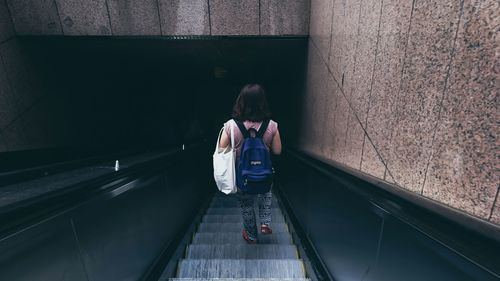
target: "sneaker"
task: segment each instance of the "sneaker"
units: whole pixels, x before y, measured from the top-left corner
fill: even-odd
[[[264,234],[272,234],[272,229],[268,226],[270,225],[264,224],[262,224],[261,227],[261,233]]]
[[[246,230],[244,229],[242,232],[243,239],[249,244],[253,244],[257,243],[257,240],[255,238],[251,238],[248,234]]]

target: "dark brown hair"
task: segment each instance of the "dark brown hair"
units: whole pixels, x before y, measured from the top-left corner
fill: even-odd
[[[243,121],[247,120],[257,122],[269,119],[271,118],[271,115],[267,101],[264,89],[260,85],[256,84],[248,84],[243,87],[241,91],[234,104],[232,117],[238,120]]]

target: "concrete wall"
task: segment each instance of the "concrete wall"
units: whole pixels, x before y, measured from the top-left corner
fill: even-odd
[[[328,158],[426,197],[464,211],[485,220],[500,224],[500,213],[498,160],[500,143],[498,139],[499,108],[500,102],[498,95],[500,88],[498,63],[500,51],[498,35],[500,21],[499,2],[495,0],[462,0],[458,1],[416,0],[312,0],[307,91],[304,101],[304,110],[300,147],[313,154]]]
[[[31,58],[27,56],[26,51],[18,39],[14,37],[0,44],[0,151],[11,151],[33,149],[44,147],[57,146],[65,144],[64,140],[59,137],[60,132],[65,132],[60,126],[64,119],[61,114],[63,114],[64,105],[55,101],[53,96],[51,95]]]
[[[90,1],[70,0],[7,0],[12,16],[15,28],[19,35],[307,35],[309,30],[310,0],[148,0],[94,0]]]
[[[49,120],[50,111],[44,112],[43,108],[44,104],[43,100],[46,94],[42,83],[32,62],[18,42],[7,4],[4,0],[0,0],[0,151],[10,151],[26,149],[45,145],[48,143],[46,138],[47,134],[40,129],[48,124]]]
[[[93,141],[87,136],[80,136],[75,128],[79,118],[71,109],[72,100],[54,94],[54,85],[47,85],[47,75],[38,69],[18,36],[31,35],[142,35],[307,35],[309,30],[310,0],[290,0],[283,6],[283,1],[273,0],[247,0],[243,1],[213,0],[97,0],[88,1],[67,0],[0,0],[0,151],[12,151],[64,145],[78,145],[79,140],[87,144],[99,141],[97,137]]]

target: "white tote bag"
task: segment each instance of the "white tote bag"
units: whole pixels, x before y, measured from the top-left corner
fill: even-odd
[[[231,194],[237,192],[236,181],[235,160],[236,156],[236,152],[234,148],[234,131],[233,126],[229,126],[231,127],[231,145],[224,149],[219,148],[221,135],[223,132],[224,128],[222,128],[219,134],[213,158],[214,176],[218,189],[222,192],[226,194]]]

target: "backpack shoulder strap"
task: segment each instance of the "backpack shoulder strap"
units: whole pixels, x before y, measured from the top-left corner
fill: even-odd
[[[249,137],[249,133],[245,126],[244,126],[243,122],[242,122],[238,120],[234,119],[234,120],[241,132],[244,138],[248,138]]]
[[[263,137],[269,125],[270,121],[271,120],[264,120],[261,125],[258,131],[256,136],[260,138],[264,138]]]

